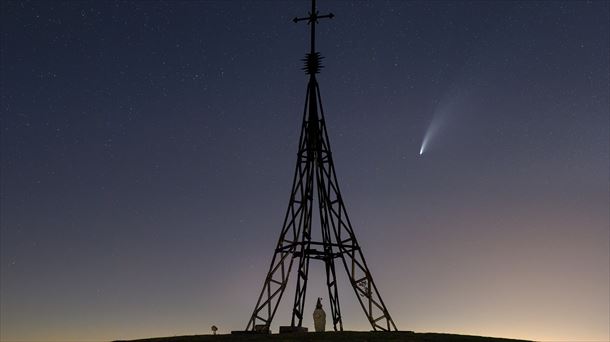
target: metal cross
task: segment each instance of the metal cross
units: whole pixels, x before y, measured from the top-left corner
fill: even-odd
[[[308,25],[311,24],[311,49],[310,53],[313,54],[315,53],[315,26],[319,19],[327,18],[331,19],[334,18],[334,14],[330,13],[325,15],[319,15],[319,11],[317,11],[316,6],[316,0],[312,0],[312,8],[310,12],[308,12],[308,17],[299,18],[295,17],[292,22],[298,23],[297,22],[306,20],[308,21]]]

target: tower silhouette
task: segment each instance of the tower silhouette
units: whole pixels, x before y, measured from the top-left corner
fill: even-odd
[[[269,328],[287,285],[294,261],[298,260],[298,268],[295,294],[290,327],[281,327],[280,331],[303,331],[302,325],[305,303],[310,259],[315,259],[324,261],[332,322],[334,330],[343,330],[343,325],[336,278],[335,259],[340,259],[359,302],[373,329],[386,331],[397,330],[374,282],[359,244],[353,231],[339,187],[332,156],[316,74],[320,73],[322,57],[315,49],[315,29],[319,19],[333,19],[333,14],[320,15],[316,8],[316,1],[312,0],[309,16],[301,18],[294,18],[294,22],[306,21],[310,27],[310,51],[303,60],[305,64],[303,69],[309,77],[294,178],[289,203],[277,245],[261,292],[245,331],[262,332],[269,332]],[[312,241],[312,219],[315,203],[317,202],[322,241]]]

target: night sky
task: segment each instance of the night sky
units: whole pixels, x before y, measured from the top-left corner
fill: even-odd
[[[263,282],[278,237],[290,194],[307,79],[300,60],[308,50],[308,26],[290,22],[294,16],[307,16],[309,2],[300,1],[143,1],[1,2],[1,217],[0,340],[5,341],[81,341],[208,333],[213,323],[224,333],[245,328]],[[326,57],[319,81],[337,173],[350,217],[377,285],[399,329],[564,341],[608,340],[610,313],[609,125],[610,2],[491,2],[320,1],[319,9],[337,16],[319,23],[317,49]],[[370,327],[340,266],[340,296],[346,329],[367,331]],[[311,328],[315,297],[327,297],[322,264],[311,265],[305,325]],[[289,324],[294,287],[294,275],[271,329]]]

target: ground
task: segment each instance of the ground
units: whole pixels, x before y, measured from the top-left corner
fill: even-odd
[[[475,336],[433,333],[391,332],[346,332],[307,333],[293,334],[247,335],[197,335],[185,336],[163,337],[132,340],[129,342],[237,342],[262,342],[266,341],[297,342],[312,342],[316,341],[325,342],[488,342],[517,342],[526,340],[521,340]],[[127,342],[125,341],[115,341],[118,342]]]

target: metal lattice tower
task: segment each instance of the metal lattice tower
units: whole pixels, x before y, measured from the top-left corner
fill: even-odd
[[[319,19],[335,17],[332,13],[320,15],[316,8],[316,1],[312,0],[312,7],[307,18],[294,18],[293,22],[307,21],[311,32],[311,40],[310,51],[303,60],[306,65],[302,68],[309,76],[295,173],[288,207],[278,242],[261,292],[245,331],[268,332],[270,326],[287,285],[294,261],[298,262],[297,282],[291,321],[291,328],[302,328],[310,260],[315,259],[324,261],[333,328],[340,331],[344,329],[339,302],[336,276],[335,259],[340,259],[359,302],[373,329],[385,331],[397,330],[374,282],[350,222],[338,183],[332,156],[316,74],[320,73],[322,56],[315,50],[315,28]],[[312,214],[316,205],[319,212],[322,241],[312,241]],[[314,192],[317,192],[317,203],[314,203]]]

